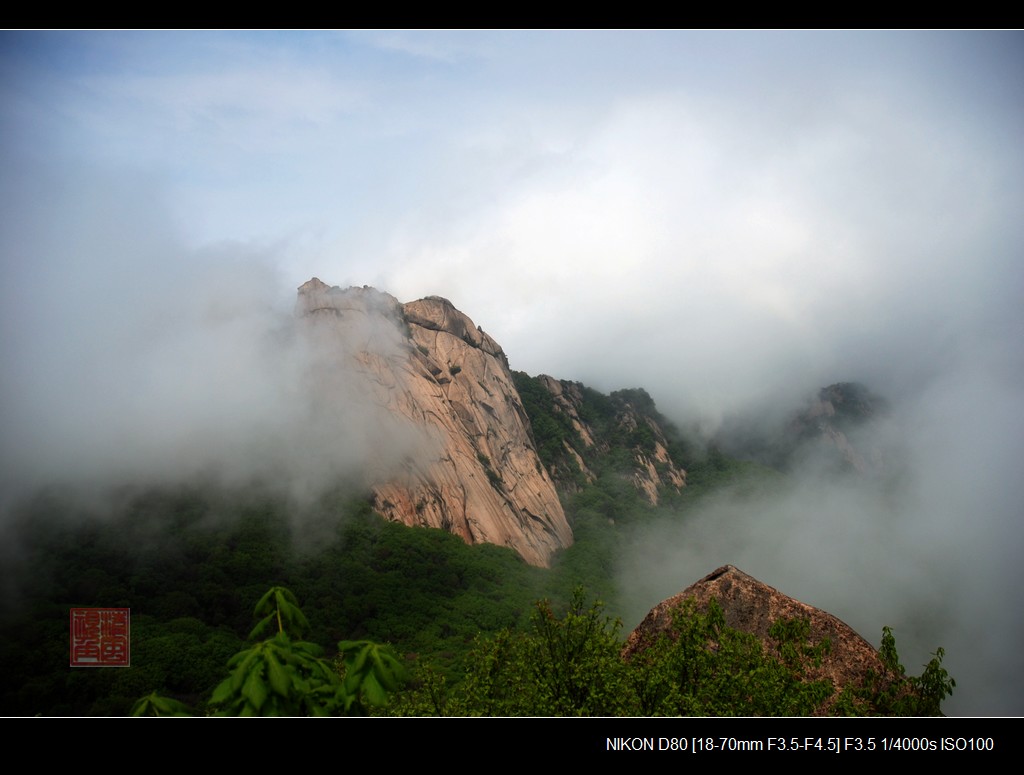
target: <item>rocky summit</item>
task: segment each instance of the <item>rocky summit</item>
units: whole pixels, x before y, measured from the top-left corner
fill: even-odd
[[[335,384],[342,393],[355,381],[361,396],[368,396],[369,411],[382,410],[382,436],[405,433],[418,438],[418,453],[408,455],[399,467],[382,464],[369,472],[375,510],[387,518],[410,525],[440,528],[461,536],[467,543],[491,543],[512,548],[531,564],[547,567],[555,550],[571,545],[573,536],[551,477],[540,461],[531,435],[530,424],[501,347],[446,299],[434,296],[403,304],[388,294],[367,287],[342,289],[313,278],[298,289],[297,315],[320,352],[318,381],[329,390]],[[322,399],[329,406],[329,394]]]

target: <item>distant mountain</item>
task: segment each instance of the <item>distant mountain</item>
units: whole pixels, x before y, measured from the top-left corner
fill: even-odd
[[[842,382],[822,388],[807,408],[792,419],[787,429],[787,436],[796,454],[809,443],[817,446],[817,453],[831,458],[835,466],[854,470],[862,474],[877,471],[882,464],[878,451],[857,444],[854,438],[859,430],[888,413],[888,404],[886,400],[874,394],[864,385],[854,382]]]
[[[767,421],[762,417],[747,415],[730,418],[718,432],[713,442],[721,451],[732,457],[751,460],[782,470],[809,463],[835,471],[863,474],[880,472],[882,462],[880,450],[864,444],[862,431],[889,413],[889,403],[859,382],[841,382],[824,387],[803,401],[802,406],[779,421]]]

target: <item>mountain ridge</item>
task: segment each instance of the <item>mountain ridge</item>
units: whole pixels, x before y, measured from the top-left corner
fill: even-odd
[[[340,394],[360,402],[359,410],[373,419],[367,466],[373,508],[388,520],[447,530],[470,544],[489,543],[512,548],[529,564],[548,568],[556,554],[574,544],[572,514],[567,512],[568,499],[596,483],[610,504],[621,487],[633,491],[651,508],[680,497],[688,484],[687,465],[720,467],[719,446],[729,457],[785,470],[800,460],[864,475],[881,469],[878,451],[860,448],[854,431],[886,413],[886,403],[857,382],[836,383],[820,390],[778,430],[740,419],[711,440],[707,455],[696,454],[643,388],[621,389],[605,395],[578,382],[511,370],[502,346],[448,299],[435,295],[404,303],[389,294],[367,286],[342,289],[313,278],[298,288],[295,317],[318,355],[313,368],[314,406],[328,413]],[[613,523],[621,516],[607,507],[605,517]],[[402,453],[396,461],[393,440],[401,440]]]
[[[400,426],[419,439],[416,455],[406,455],[398,465],[384,465],[385,449],[371,450],[370,484],[374,509],[389,520],[444,529],[471,543],[492,543],[512,548],[530,564],[547,567],[555,553],[572,545],[573,535],[560,495],[597,480],[594,468],[613,455],[623,478],[653,506],[666,494],[678,494],[686,484],[686,472],[672,457],[666,424],[643,389],[618,391],[608,398],[579,384],[543,375],[535,378],[510,370],[507,356],[499,344],[443,296],[429,296],[403,304],[389,294],[367,286],[342,289],[313,278],[299,287],[295,313],[322,357],[314,379],[319,385],[319,404],[330,404],[333,380],[357,378],[372,410],[382,410],[381,424]]]

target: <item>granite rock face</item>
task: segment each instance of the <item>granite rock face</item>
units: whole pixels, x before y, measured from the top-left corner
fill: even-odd
[[[504,352],[494,340],[444,298],[430,297],[402,305],[392,296],[368,287],[339,289],[314,278],[300,287],[296,311],[315,350],[323,410],[330,411],[331,394],[358,395],[368,412],[380,415],[379,453],[370,455],[368,480],[374,495],[374,508],[387,518],[407,524],[442,528],[463,538],[468,543],[491,543],[515,549],[529,564],[547,566],[554,551],[572,544],[572,534],[553,483],[538,458],[523,405],[513,383]],[[396,466],[388,452],[397,437],[411,450]]]

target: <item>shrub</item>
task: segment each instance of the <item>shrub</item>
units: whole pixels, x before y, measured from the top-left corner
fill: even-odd
[[[298,639],[310,627],[293,594],[285,587],[272,587],[256,605],[255,614],[261,618],[250,635],[250,640],[269,630],[275,630],[273,635],[234,655],[228,663],[231,673],[214,690],[210,703],[219,715],[242,716],[318,716],[366,713],[369,707],[385,704],[390,694],[399,688],[405,677],[404,669],[388,649],[370,641],[342,641],[339,645],[339,666],[325,659],[320,645]],[[177,701],[161,697],[154,692],[138,702],[132,710],[132,715],[186,715],[187,707]]]

